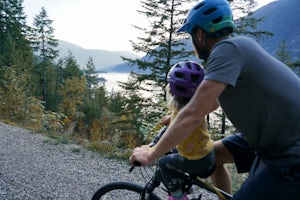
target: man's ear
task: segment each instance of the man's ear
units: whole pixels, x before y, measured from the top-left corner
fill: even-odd
[[[198,44],[200,44],[203,40],[203,30],[199,29],[193,33],[193,37],[192,35],[194,41]]]
[[[197,39],[201,44],[203,42],[206,36],[204,31],[202,29],[198,29],[197,33],[196,34]]]

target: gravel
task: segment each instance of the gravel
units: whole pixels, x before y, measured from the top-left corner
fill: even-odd
[[[96,190],[103,184],[113,181],[127,181],[139,183],[144,183],[139,170],[135,170],[131,173],[128,172],[129,166],[127,162],[105,158],[98,154],[87,150],[75,144],[55,144],[55,141],[43,135],[33,133],[29,131],[4,124],[0,122],[0,200],[33,200],[46,199],[69,200],[83,200],[90,199]],[[213,197],[208,199],[214,199]]]

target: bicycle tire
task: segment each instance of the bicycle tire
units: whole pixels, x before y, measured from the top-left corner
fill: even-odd
[[[99,188],[94,195],[93,194],[92,200],[119,200],[139,200],[140,198],[140,194],[144,191],[144,187],[141,186],[134,183],[128,182],[113,182],[105,185]],[[156,194],[152,193],[151,192],[149,199],[152,200],[162,200]]]

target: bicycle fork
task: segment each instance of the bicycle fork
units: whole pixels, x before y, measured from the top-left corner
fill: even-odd
[[[157,174],[160,172],[157,171],[155,172],[156,174],[146,185],[140,196],[140,200],[149,200],[150,198],[151,193],[155,190],[154,189],[160,185],[161,181],[159,177],[161,177]]]
[[[150,195],[158,185],[156,186],[152,184],[154,183],[148,182],[145,187],[141,194],[140,199],[141,200],[148,200],[150,199]]]

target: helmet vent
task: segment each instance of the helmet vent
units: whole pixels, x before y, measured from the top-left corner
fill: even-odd
[[[181,92],[184,93],[188,92],[187,91],[187,88],[180,86],[176,86],[176,89]]]
[[[201,3],[199,4],[193,9],[197,10],[203,6],[204,4],[205,6],[205,3]]]
[[[204,12],[204,15],[208,15],[216,11],[217,9],[214,7],[213,7],[209,9]]]
[[[191,67],[192,63],[188,62],[187,65],[188,68],[191,69],[192,69],[192,65]]]
[[[216,24],[222,21],[222,17],[219,17],[215,19],[212,21],[214,24]]]
[[[191,82],[194,83],[198,83],[200,78],[199,75],[193,74],[191,74]]]
[[[201,68],[200,67],[196,65],[197,66],[195,66],[197,71],[201,71],[203,69]]]
[[[175,72],[175,76],[180,79],[186,80],[186,79],[183,73],[181,73]]]

